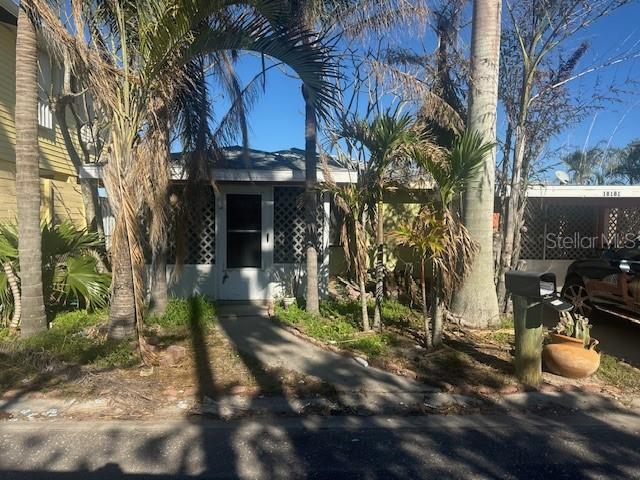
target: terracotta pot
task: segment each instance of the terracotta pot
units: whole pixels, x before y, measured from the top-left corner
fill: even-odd
[[[549,343],[554,344],[565,343],[573,346],[577,346],[584,349],[584,344],[583,340],[556,333],[550,332],[548,336],[549,336]]]
[[[561,335],[557,335],[557,337],[565,337],[565,339],[557,338],[552,338],[551,343],[547,344],[543,347],[542,356],[544,364],[548,371],[561,376],[569,378],[584,378],[589,376],[596,372],[600,364],[600,355],[595,349],[596,341],[592,342],[589,348],[583,348],[581,340]]]

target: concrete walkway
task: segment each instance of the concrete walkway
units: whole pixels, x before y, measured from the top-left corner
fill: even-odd
[[[341,392],[381,393],[410,393],[432,392],[436,390],[412,380],[371,367],[364,367],[353,359],[320,348],[288,332],[266,316],[266,310],[244,305],[223,305],[218,310],[219,323],[222,330],[238,350],[251,355],[265,365],[276,368],[283,368],[296,371],[302,374],[316,377],[332,385]]]

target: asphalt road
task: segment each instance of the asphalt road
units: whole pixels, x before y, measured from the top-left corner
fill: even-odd
[[[355,417],[252,419],[230,422],[197,421],[163,422],[84,422],[62,421],[6,422],[0,423],[0,475],[2,479],[98,479],[125,478],[135,479],[202,478],[329,478],[404,479],[447,478],[640,478],[640,415],[628,413],[566,414],[553,416],[436,415],[421,417]]]

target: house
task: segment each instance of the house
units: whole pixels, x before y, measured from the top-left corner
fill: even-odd
[[[524,260],[526,269],[536,271],[550,271],[556,274],[559,286],[563,284],[567,268],[574,260],[600,257],[603,247],[623,247],[625,243],[632,241],[640,237],[640,185],[577,186],[573,185],[551,185],[549,186],[530,186],[527,192],[528,199],[524,229],[522,235],[520,259]]]
[[[178,276],[173,263],[179,234],[174,231],[168,269],[170,293],[177,296],[187,296],[200,293],[219,300],[241,300],[264,301],[290,293],[302,294],[305,283],[304,245],[305,229],[302,195],[304,191],[305,170],[304,151],[297,149],[274,152],[250,150],[246,159],[240,146],[224,149],[224,156],[212,169],[211,174],[216,187],[204,186],[199,194],[199,210],[188,219],[179,219],[174,223],[185,241],[184,265]],[[316,226],[318,242],[320,288],[323,293],[327,292],[330,263],[330,202],[326,196],[319,201]],[[326,168],[336,183],[356,182],[358,176],[333,160],[329,159]],[[93,164],[84,166],[81,172],[83,178],[101,179],[103,166]],[[185,172],[180,166],[172,169],[173,188],[178,189],[185,184]],[[106,233],[110,231],[112,220],[108,211],[103,211]],[[323,182],[325,171],[320,165],[317,172],[318,180]]]
[[[60,221],[66,218],[81,226],[85,225],[84,209],[76,170],[67,152],[60,128],[48,104],[46,94],[59,91],[62,81],[62,71],[47,53],[45,48],[41,48],[38,58],[39,68],[39,80],[42,96],[39,100],[38,117],[42,213],[43,221]],[[16,205],[15,188],[15,65],[16,29],[18,6],[11,0],[0,0],[0,191],[0,222],[15,222]]]

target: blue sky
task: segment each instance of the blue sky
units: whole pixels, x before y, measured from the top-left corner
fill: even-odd
[[[550,147],[569,146],[593,146],[600,142],[609,142],[613,145],[624,145],[633,139],[640,138],[640,85],[633,85],[627,80],[634,79],[640,83],[640,57],[586,76],[569,86],[584,95],[590,95],[595,91],[603,93],[608,85],[613,84],[619,88],[631,90],[618,95],[616,102],[604,102],[601,109],[578,125],[570,126],[550,143]],[[250,115],[250,144],[253,149],[276,150],[304,146],[304,107],[300,89],[301,82],[274,69],[267,74],[266,91],[258,101]],[[625,7],[602,19],[573,40],[576,45],[585,39],[591,46],[582,63],[583,68],[593,64],[598,64],[636,42],[640,42],[640,4],[636,3]],[[253,57],[246,57],[238,64],[242,78],[248,79],[260,70],[260,61]],[[407,40],[409,44],[434,43],[427,33],[424,38]],[[498,118],[498,128],[504,127],[504,119]]]

